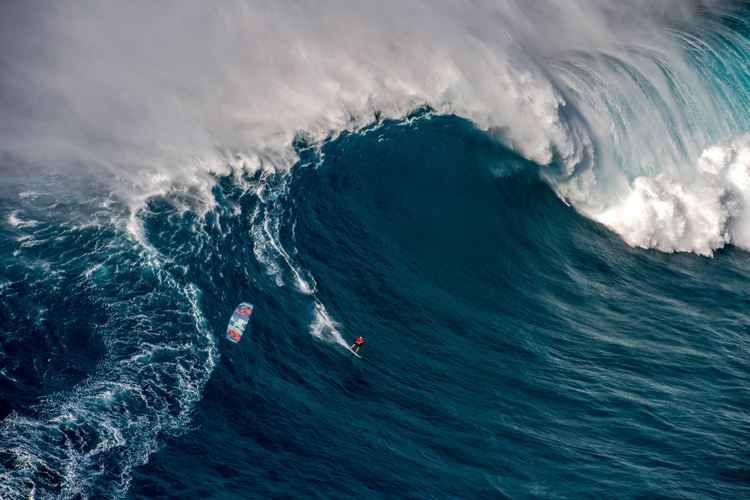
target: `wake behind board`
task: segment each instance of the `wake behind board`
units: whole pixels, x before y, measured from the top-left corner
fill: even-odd
[[[350,352],[356,356],[361,359],[361,356],[356,353],[352,348],[348,347],[347,347]]]
[[[235,343],[239,342],[245,330],[253,310],[253,306],[247,302],[243,302],[238,305],[229,321],[226,334],[227,338],[231,341]]]

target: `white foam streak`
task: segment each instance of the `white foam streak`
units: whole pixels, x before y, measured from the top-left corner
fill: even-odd
[[[19,211],[12,211],[8,218],[8,222],[15,228],[23,228],[34,227],[40,224],[36,221],[30,220],[23,220],[19,215]]]
[[[316,301],[314,305],[314,320],[310,327],[311,334],[322,341],[330,343],[336,343],[342,345],[347,346],[337,327],[340,326],[330,316],[325,308],[320,302]]]

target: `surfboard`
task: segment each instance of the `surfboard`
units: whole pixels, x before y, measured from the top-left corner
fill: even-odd
[[[356,353],[351,347],[348,347],[348,350],[353,354],[359,358],[361,359],[361,356]]]
[[[243,302],[238,305],[229,321],[226,334],[227,338],[231,341],[235,343],[239,342],[245,330],[253,310],[253,306],[247,302]]]

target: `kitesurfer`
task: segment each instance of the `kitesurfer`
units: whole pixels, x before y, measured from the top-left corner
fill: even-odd
[[[363,338],[361,335],[350,348],[351,349],[352,349],[356,346],[357,348],[355,352],[354,350],[355,353],[358,352],[358,351],[361,346],[363,342]]]

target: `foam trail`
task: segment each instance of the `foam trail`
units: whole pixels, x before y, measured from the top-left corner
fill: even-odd
[[[338,325],[330,316],[324,306],[320,302],[316,301],[314,305],[314,320],[310,326],[311,334],[323,341],[331,343],[337,343],[344,346],[348,346],[338,330]]]
[[[282,223],[283,212],[277,207],[259,205],[253,215],[253,250],[258,261],[264,264],[267,272],[275,278],[277,286],[281,286],[285,284],[283,277],[284,271],[288,269],[293,275],[293,281],[297,289],[304,294],[314,294],[316,290],[315,281],[287,251],[280,241],[280,235],[282,231]]]

